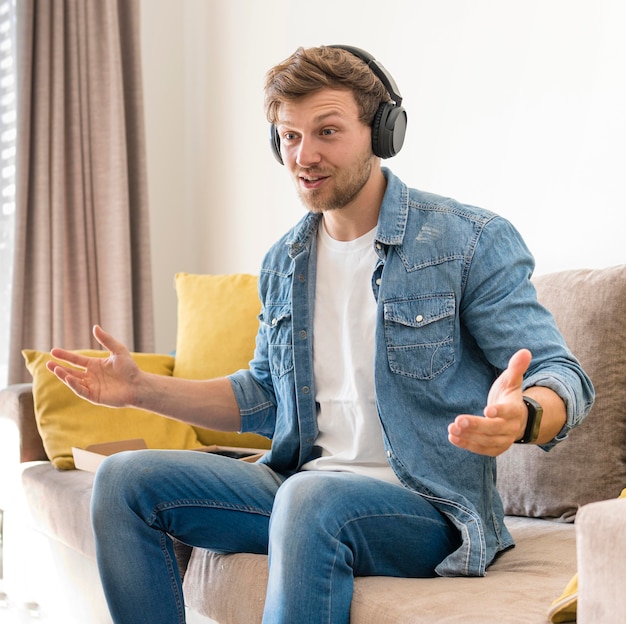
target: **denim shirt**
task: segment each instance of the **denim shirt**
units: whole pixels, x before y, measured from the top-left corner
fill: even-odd
[[[558,436],[543,448],[548,451],[587,415],[595,395],[590,381],[565,344],[550,313],[538,303],[530,278],[535,262],[517,231],[504,219],[488,211],[409,188],[384,168],[387,186],[379,216],[375,245],[378,261],[372,272],[371,288],[378,305],[375,341],[375,393],[388,461],[402,484],[432,502],[461,531],[462,545],[437,566],[437,574],[482,576],[497,553],[514,545],[503,521],[503,506],[496,490],[496,459],[455,447],[447,439],[447,426],[460,413],[482,414],[490,387],[516,350],[529,347],[534,357],[524,379],[524,387],[547,386],[560,395],[567,406],[567,421]],[[318,431],[313,376],[312,332],[315,296],[316,234],[320,215],[309,213],[267,253],[258,277],[261,308],[255,354],[249,369],[230,376],[242,418],[242,430],[260,433],[272,439],[272,447],[262,460],[282,474],[294,472],[313,456]]]

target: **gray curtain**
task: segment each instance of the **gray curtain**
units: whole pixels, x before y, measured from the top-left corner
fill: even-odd
[[[153,351],[154,339],[140,48],[139,0],[18,0],[17,32],[18,114],[16,184],[16,223],[9,375],[9,384],[30,380],[20,353],[23,348],[48,350],[54,345],[72,349],[95,347],[90,328],[97,322],[135,351]]]

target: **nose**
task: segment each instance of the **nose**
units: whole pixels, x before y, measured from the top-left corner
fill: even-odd
[[[299,166],[305,168],[319,163],[321,159],[321,155],[319,149],[319,145],[314,137],[301,137],[296,156],[296,161]]]

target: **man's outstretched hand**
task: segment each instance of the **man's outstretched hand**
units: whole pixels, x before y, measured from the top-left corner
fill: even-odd
[[[122,407],[133,405],[136,384],[140,371],[125,345],[117,341],[96,324],[93,329],[93,334],[97,341],[109,352],[109,356],[104,358],[84,356],[61,348],[54,348],[51,352],[52,357],[65,363],[61,364],[51,359],[46,367],[79,396],[93,403],[115,407]]]
[[[460,414],[448,427],[448,439],[452,444],[479,454],[496,456],[504,452],[518,439],[523,435],[527,419],[527,410],[522,397],[522,387],[523,377],[533,357],[528,349],[521,349],[512,356],[507,367],[496,380],[490,390],[483,416]]]

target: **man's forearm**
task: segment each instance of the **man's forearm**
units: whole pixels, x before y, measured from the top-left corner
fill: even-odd
[[[133,406],[160,414],[192,425],[224,431],[239,431],[241,423],[239,408],[229,379],[225,377],[208,380],[190,380],[147,373],[142,373],[137,381]]]

